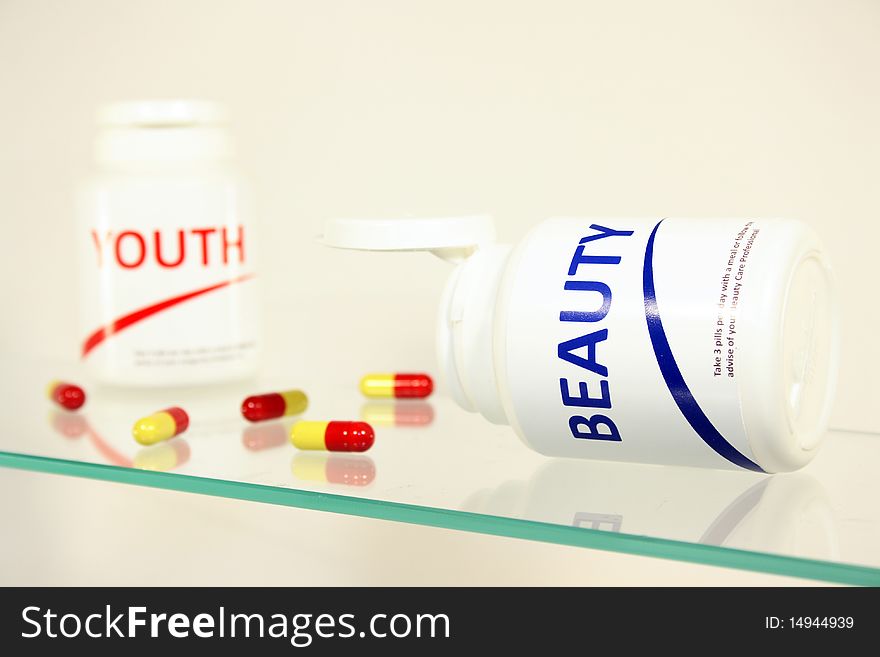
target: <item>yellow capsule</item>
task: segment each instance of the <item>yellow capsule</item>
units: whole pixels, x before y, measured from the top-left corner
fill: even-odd
[[[325,435],[329,422],[305,421],[299,421],[293,427],[291,431],[291,443],[299,449],[306,450],[325,450]]]
[[[136,421],[132,432],[136,441],[143,445],[150,445],[167,440],[185,431],[189,423],[189,417],[183,409],[176,407],[171,407]]]
[[[395,391],[394,382],[395,374],[383,374],[375,373],[366,375],[360,380],[360,389],[363,395],[373,398],[393,398]]]

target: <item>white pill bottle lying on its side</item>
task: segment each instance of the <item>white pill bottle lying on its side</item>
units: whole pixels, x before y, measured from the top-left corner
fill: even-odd
[[[515,247],[494,243],[493,223],[484,217],[390,221],[345,219],[328,222],[323,240],[328,246],[370,250],[428,250],[457,264],[441,301],[438,328],[439,361],[448,388],[459,405],[497,424],[510,424],[526,444],[545,455],[775,472],[795,470],[812,460],[826,429],[835,388],[838,356],[838,324],[830,269],[819,240],[806,225],[792,220],[710,219],[550,219],[539,224]]]
[[[126,386],[171,386],[200,385],[246,378],[256,373],[259,323],[255,270],[255,230],[241,180],[233,166],[232,145],[224,125],[224,109],[204,101],[167,100],[126,102],[109,105],[98,114],[101,128],[96,144],[97,171],[80,189],[78,240],[80,283],[81,356],[90,374],[101,383]]]

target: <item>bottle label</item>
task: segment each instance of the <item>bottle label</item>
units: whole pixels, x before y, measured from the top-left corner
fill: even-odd
[[[111,185],[88,196],[80,233],[83,337],[81,344],[81,357],[105,378],[136,384],[185,384],[221,378],[253,363],[256,349],[256,301],[253,288],[252,231],[223,185],[180,186],[170,189],[136,185],[115,187]]]
[[[739,389],[743,382],[738,356],[742,341],[740,318],[742,301],[761,284],[750,265],[760,242],[761,226],[753,220],[725,220],[720,222],[621,220],[596,222],[564,218],[543,223],[523,247],[509,290],[506,339],[507,371],[514,424],[534,449],[554,455],[760,470],[748,442],[742,418]]]

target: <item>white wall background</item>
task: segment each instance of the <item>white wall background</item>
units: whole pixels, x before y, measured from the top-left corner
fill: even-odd
[[[6,309],[0,333],[4,345],[28,343],[58,355],[74,355],[78,338],[69,327],[77,306],[64,274],[73,265],[71,196],[75,182],[88,173],[95,106],[116,99],[184,96],[213,98],[229,105],[244,167],[257,190],[263,218],[263,271],[272,303],[270,348],[301,340],[356,368],[400,363],[431,368],[433,314],[447,266],[426,257],[332,253],[311,244],[325,218],[342,215],[421,215],[483,211],[495,213],[503,239],[515,240],[541,218],[560,213],[605,216],[793,216],[813,224],[826,240],[838,270],[845,308],[842,382],[835,425],[880,430],[870,405],[880,396],[880,351],[875,338],[880,319],[874,281],[880,210],[880,4],[872,0],[715,2],[475,1],[206,0],[0,0],[0,214],[3,248],[0,306]],[[360,341],[336,327],[351,314],[344,301],[381,308]],[[303,326],[302,316],[327,294],[339,300]],[[409,319],[403,330],[398,321],[404,299]]]

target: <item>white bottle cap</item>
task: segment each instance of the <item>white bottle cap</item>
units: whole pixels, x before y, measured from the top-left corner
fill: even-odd
[[[233,155],[233,147],[224,129],[226,113],[222,106],[208,101],[186,100],[146,100],[111,103],[98,111],[98,121],[103,127],[98,136],[95,147],[96,158],[100,164],[115,167],[130,167],[155,166],[164,167],[202,165],[228,159]]]
[[[98,122],[105,126],[176,127],[223,123],[226,119],[226,113],[223,107],[218,104],[208,101],[181,99],[170,99],[168,100],[146,100],[115,102],[101,108],[98,112]]]
[[[496,235],[493,219],[484,215],[455,217],[387,219],[359,219],[355,218],[335,219],[326,222],[322,243],[329,247],[357,250],[384,251],[428,251],[444,259],[456,262],[468,256],[478,248],[495,242]]]

